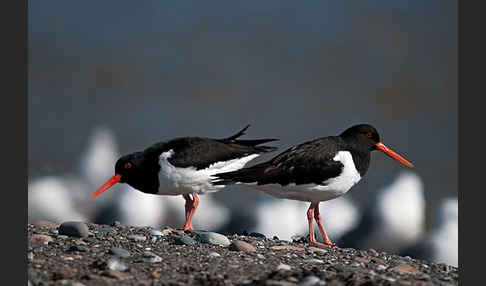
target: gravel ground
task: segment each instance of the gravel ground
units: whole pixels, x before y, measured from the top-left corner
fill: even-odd
[[[412,259],[374,250],[336,249],[311,247],[306,242],[306,238],[291,242],[272,238],[265,238],[262,234],[246,233],[225,236],[203,231],[182,231],[167,227],[156,229],[141,227],[123,226],[116,222],[111,225],[99,225],[88,223],[67,222],[60,225],[44,221],[28,224],[28,247],[27,252],[29,285],[237,285],[298,285],[302,286],[321,285],[458,285],[458,268],[447,265]]]

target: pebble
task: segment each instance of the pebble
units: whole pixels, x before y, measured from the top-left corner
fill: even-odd
[[[211,252],[210,254],[209,252],[209,257],[221,257],[221,255],[219,253],[215,252]]]
[[[151,230],[150,230],[149,234],[152,236],[164,236],[164,233],[159,230],[153,229]]]
[[[265,256],[261,254],[257,254],[257,258],[261,259],[265,259]]]
[[[324,254],[328,252],[328,250],[322,248],[311,246],[312,247],[308,247],[308,250],[312,252],[318,252]]]
[[[310,259],[306,259],[302,260],[305,262],[312,263],[324,263],[324,261],[319,259],[311,258]]]
[[[255,252],[256,250],[256,248],[252,245],[251,244],[244,241],[238,240],[234,240],[229,247],[229,250],[236,251],[251,252]]]
[[[39,227],[53,228],[57,228],[59,225],[53,222],[45,220],[40,220],[32,223],[34,226]]]
[[[127,238],[134,241],[139,242],[145,241],[147,239],[146,236],[138,235],[128,235]]]
[[[198,243],[194,240],[194,239],[187,235],[182,235],[184,236],[180,236],[176,237],[175,242],[175,244],[180,245],[194,245]]]
[[[147,251],[145,251],[142,256],[142,259],[144,262],[153,263],[161,262],[162,260],[163,259],[159,256],[151,252]]]
[[[208,243],[225,247],[229,246],[231,243],[227,237],[221,234],[212,232],[203,232],[198,234],[198,237],[201,243]]]
[[[248,236],[259,238],[267,239],[266,238],[266,236],[264,234],[256,232],[251,232]]]
[[[313,286],[320,285],[318,286],[325,285],[326,285],[326,282],[322,280],[318,277],[313,275],[309,275],[311,276],[307,276],[297,285],[302,286]]]
[[[39,234],[33,234],[30,239],[30,242],[33,244],[42,244],[46,245],[50,242],[53,242],[54,240],[53,238],[47,235]]]
[[[110,269],[109,269],[102,273],[102,275],[121,280],[126,279],[130,277],[132,276],[126,273],[122,273],[122,272]]]
[[[279,245],[275,246],[272,246],[271,249],[274,250],[289,250],[304,251],[305,249],[301,247],[294,246],[288,245]]]
[[[117,256],[126,258],[131,256],[129,251],[122,248],[115,247],[111,247],[113,248],[110,248],[108,253]]]
[[[279,264],[277,267],[277,271],[280,270],[289,271],[291,270],[291,266],[286,264]]]
[[[31,261],[34,259],[34,254],[32,252],[28,252],[27,257],[28,260]]]
[[[89,230],[86,224],[82,222],[73,221],[69,221],[61,224],[58,229],[60,235],[64,235],[78,237],[87,237],[89,234]]]
[[[384,265],[378,265],[376,268],[376,269],[382,271],[380,270],[384,270],[388,268]]]
[[[407,264],[401,264],[397,265],[390,269],[398,272],[407,273],[421,273],[421,271],[412,266],[411,266]]]
[[[107,263],[107,267],[112,270],[120,271],[124,271],[128,269],[128,267],[124,264],[118,260],[111,258],[113,259],[109,259]]]
[[[86,252],[89,250],[86,247],[78,245],[73,245],[67,250],[70,252],[78,251],[79,252]]]

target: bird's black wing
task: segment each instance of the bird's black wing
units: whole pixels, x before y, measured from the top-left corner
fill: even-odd
[[[258,185],[273,184],[279,184],[283,186],[293,183],[298,185],[312,183],[321,184],[330,178],[337,176],[342,172],[343,164],[333,159],[342,143],[338,137],[326,137],[303,143],[288,149],[267,162],[261,163],[254,166],[231,172],[221,173],[214,175],[217,179],[212,183],[223,185],[240,182],[245,183],[257,183]]]
[[[177,167],[195,167],[197,170],[206,168],[212,164],[219,162],[240,158],[253,154],[259,154],[274,151],[278,148],[269,146],[258,146],[256,145],[278,140],[276,139],[237,140],[237,138],[243,135],[245,130],[250,126],[246,126],[243,130],[232,136],[222,139],[216,139],[196,137],[186,137],[178,138],[162,143],[156,144],[146,150],[146,152],[150,152],[159,155],[165,151],[173,150],[174,154],[168,159],[171,164]]]

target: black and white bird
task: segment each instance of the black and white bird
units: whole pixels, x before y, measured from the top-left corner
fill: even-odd
[[[183,230],[193,230],[192,219],[199,203],[198,195],[221,190],[225,186],[220,184],[216,185],[211,184],[212,175],[217,173],[234,171],[244,167],[248,162],[264,153],[275,151],[276,147],[258,145],[278,140],[276,139],[265,139],[243,140],[238,138],[244,134],[249,124],[235,135],[221,139],[216,139],[197,137],[182,137],[154,144],[144,150],[126,155],[118,159],[115,165],[115,175],[99,188],[92,196],[94,198],[118,182],[127,184],[144,193],[160,195],[182,195],[185,200],[185,222]]]
[[[250,185],[275,197],[310,202],[307,212],[310,244],[337,247],[330,240],[325,231],[319,211],[319,202],[331,200],[341,196],[351,189],[364,176],[368,169],[370,161],[370,153],[374,150],[379,150],[401,163],[412,168],[412,164],[383,144],[377,131],[373,126],[366,124],[361,124],[350,127],[338,136],[320,138],[297,145],[286,150],[268,161],[249,167],[240,169],[236,171],[224,172],[214,175],[215,179],[212,183],[224,185],[241,183]],[[315,237],[313,225],[314,218],[318,226],[324,243],[318,242]],[[277,213],[275,219],[279,219]]]

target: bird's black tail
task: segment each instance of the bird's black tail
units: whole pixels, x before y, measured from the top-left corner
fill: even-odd
[[[215,185],[228,185],[242,183],[257,183],[258,178],[262,178],[264,172],[267,166],[267,163],[262,163],[254,166],[237,170],[236,171],[220,173],[212,175],[216,179],[213,179],[212,184]]]
[[[278,141],[279,139],[264,139],[242,140],[237,140],[237,137],[238,138],[245,134],[245,132],[250,126],[250,123],[241,130],[237,133],[229,137],[217,140],[219,141],[227,143],[233,143],[249,147],[254,147],[254,149],[258,151],[263,153],[270,152],[274,151],[278,149],[277,147],[267,146],[256,146],[258,145],[274,141]]]

